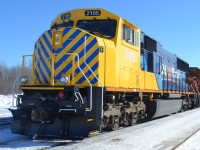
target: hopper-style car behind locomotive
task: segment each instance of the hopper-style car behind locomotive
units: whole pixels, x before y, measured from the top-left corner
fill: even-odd
[[[13,116],[13,121],[12,132],[17,133],[34,135],[34,137],[41,136],[50,136],[62,138],[83,138],[88,136],[93,131],[102,131],[103,128],[114,130],[118,129],[120,125],[133,125],[138,120],[145,118],[152,118],[193,108],[198,106],[198,91],[189,92],[190,86],[188,81],[189,73],[189,65],[184,61],[175,55],[163,49],[160,43],[140,31],[140,29],[126,20],[103,9],[77,9],[60,14],[51,24],[51,29],[44,32],[35,43],[34,55],[24,55],[21,82],[21,88],[24,94],[18,96],[16,109],[11,109]],[[26,60],[30,56],[32,61],[31,68],[27,68]]]

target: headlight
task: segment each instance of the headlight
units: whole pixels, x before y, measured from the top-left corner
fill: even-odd
[[[55,43],[56,46],[60,45],[60,43],[61,42],[57,41]]]
[[[55,37],[58,38],[60,37],[60,34],[56,33],[58,34],[55,34]]]
[[[20,83],[26,84],[28,81],[28,77],[26,76],[22,76],[20,80],[22,82]]]
[[[60,78],[61,83],[66,84],[69,80],[69,78],[65,76],[64,76]]]

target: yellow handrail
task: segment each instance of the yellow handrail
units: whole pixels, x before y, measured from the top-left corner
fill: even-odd
[[[52,53],[52,57],[51,68],[51,85],[54,86],[54,67],[55,57],[54,53]]]
[[[35,75],[34,77],[34,72],[35,60],[34,62],[35,58],[35,55],[32,55],[32,86],[34,84],[35,78],[34,79]]]
[[[35,55],[23,55],[22,58],[23,56],[22,65],[22,70],[21,75],[24,76],[25,74],[25,63],[24,65],[25,61],[25,57],[32,57],[32,61],[31,74],[32,78],[30,82],[28,83],[34,84],[34,70],[35,62],[34,61]],[[30,77],[29,78],[30,80]]]

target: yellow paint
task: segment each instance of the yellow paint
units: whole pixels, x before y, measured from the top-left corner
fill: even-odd
[[[53,49],[57,49],[62,48],[63,41],[62,32],[63,31],[57,31],[53,30],[53,32],[52,45]]]
[[[89,134],[91,135],[98,134],[100,132],[98,131],[90,131]]]
[[[89,119],[86,121],[90,122],[94,120],[93,119]]]
[[[154,73],[146,72],[145,72],[144,76],[145,76],[144,80],[145,84],[145,87],[143,88],[150,90],[148,89],[155,90],[159,90],[158,87],[155,74]]]
[[[66,40],[70,40],[69,44],[63,49],[63,51],[57,54],[52,53],[52,51],[45,42],[45,39],[41,36],[37,42],[36,42],[39,48],[42,49],[40,42],[42,43],[48,54],[50,58],[46,57],[44,52],[41,49],[41,56],[46,64],[50,71],[50,77],[48,74],[43,65],[36,48],[34,54],[35,62],[33,62],[34,69],[32,69],[33,79],[32,83],[39,85],[39,81],[41,81],[42,86],[45,82],[42,77],[38,63],[39,63],[42,70],[50,85],[48,86],[61,86],[61,87],[74,85],[84,87],[89,85],[86,80],[81,84],[75,84],[84,76],[80,71],[77,75],[75,71],[78,67],[78,63],[79,62],[75,61],[76,54],[80,53],[84,48],[85,43],[80,44],[67,59],[62,61],[59,67],[55,69],[55,64],[65,55],[70,52],[71,53],[72,48],[84,35],[89,34],[90,36],[87,40],[86,47],[92,40],[96,39],[96,44],[89,49],[85,57],[86,59],[92,55],[99,47],[103,47],[103,52],[99,52],[88,64],[90,68],[98,62],[99,64],[98,68],[94,72],[98,77],[102,85],[99,83],[93,84],[93,86],[104,86],[113,89],[119,88],[121,89],[133,91],[142,90],[154,91],[159,90],[157,84],[155,75],[153,73],[145,72],[140,69],[140,29],[126,20],[103,9],[89,9],[92,10],[101,10],[101,16],[85,16],[85,11],[88,9],[78,9],[76,10],[68,11],[60,14],[56,19],[52,22],[51,27],[55,24],[59,24],[64,22],[74,21],[74,25],[70,31],[64,36],[62,36],[65,28],[53,29],[51,30],[52,34],[52,37],[49,36],[48,31],[44,32],[49,42],[54,50],[56,50],[63,47],[63,45]],[[85,20],[111,19],[115,19],[117,23],[115,37],[110,39],[103,38],[87,32],[76,27],[77,20]],[[73,79],[70,81],[65,85],[60,82],[60,80],[54,81],[55,76],[56,76],[70,63],[72,63],[72,66],[69,70],[62,74],[62,76],[66,76]],[[123,39],[122,29],[123,25],[129,26],[131,30],[134,30],[133,39],[134,39],[132,44]],[[71,18],[63,20],[62,21],[61,16],[66,13],[70,13]],[[77,30],[81,30],[79,34],[75,38],[71,39],[70,38]],[[85,75],[90,69],[86,66],[83,70]],[[80,65],[84,63],[84,55],[79,61]],[[87,78],[91,81],[95,76],[92,74]],[[34,71],[36,70],[39,74],[39,78],[36,77]],[[137,45],[136,32],[138,33],[138,41],[139,45]],[[56,41],[60,43],[57,46],[55,43]]]
[[[28,86],[30,87],[26,86],[22,86],[22,90],[64,90],[64,87],[38,87],[40,86],[34,87],[32,87]]]

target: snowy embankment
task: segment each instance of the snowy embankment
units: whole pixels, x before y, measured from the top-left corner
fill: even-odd
[[[13,106],[12,105],[14,99],[13,95],[5,95],[7,96],[3,95],[0,95],[0,118],[7,117],[11,117],[12,115],[10,111],[8,109]]]
[[[200,108],[173,115],[163,118],[136,125],[132,127],[127,127],[127,128],[112,132],[103,134],[92,138],[89,138],[72,145],[68,145],[52,148],[54,150],[65,149],[72,150],[76,149],[77,150],[89,150],[87,149],[97,150],[101,149],[106,150],[121,150],[125,149],[132,150],[170,150],[174,149],[179,150],[200,150],[200,112]],[[193,135],[197,131],[197,133]],[[189,139],[185,141],[189,137]]]
[[[98,135],[91,138],[87,138],[82,141],[71,141],[65,140],[43,139],[33,140],[29,137],[15,134],[11,133],[10,127],[5,127],[0,128],[0,149],[9,150],[17,149],[18,150],[30,150],[49,149],[54,150],[65,149],[72,150],[76,149],[85,150],[91,149],[96,150],[102,149],[107,150],[119,150],[123,149],[136,150],[145,150],[143,149],[152,150],[169,150],[173,149],[180,150],[200,150],[200,108],[180,113],[163,118],[136,125],[132,127],[129,127],[116,131]],[[13,100],[13,96],[11,95],[4,96],[0,94],[0,119],[6,117],[13,116],[8,109],[12,106]]]

